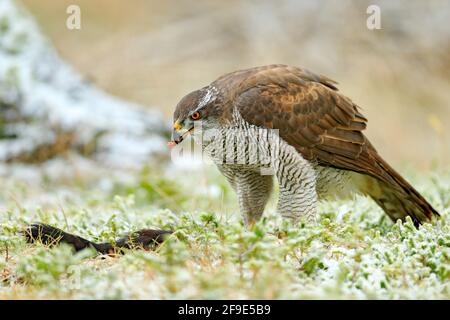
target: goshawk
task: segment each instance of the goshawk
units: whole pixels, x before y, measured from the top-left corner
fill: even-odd
[[[316,215],[316,202],[330,196],[345,197],[353,193],[359,193],[370,196],[394,221],[410,216],[417,226],[440,214],[412,186],[381,157],[363,133],[368,122],[357,105],[338,91],[335,81],[301,68],[282,65],[271,65],[238,71],[223,75],[209,85],[186,95],[178,104],[175,111],[172,144],[179,144],[186,135],[191,133],[227,179],[237,194],[241,211],[247,224],[252,224],[261,217],[272,190],[274,175],[279,185],[279,197],[277,211],[283,216],[296,222],[302,217],[313,220]]]

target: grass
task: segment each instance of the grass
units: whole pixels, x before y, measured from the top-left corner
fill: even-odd
[[[250,230],[244,228],[236,207],[234,196],[222,178],[213,170],[196,176],[191,174],[184,180],[147,168],[124,181],[111,176],[107,189],[81,179],[65,180],[43,176],[39,183],[10,178],[0,181],[9,192],[0,197],[0,299],[42,298],[47,299],[79,298],[86,299],[239,299],[244,298],[267,299],[346,299],[446,299],[450,298],[450,223],[450,171],[438,170],[427,175],[407,175],[442,214],[441,219],[432,225],[428,224],[416,230],[411,222],[392,224],[370,199],[358,197],[353,201],[336,201],[320,203],[320,224],[294,227],[281,220],[273,211],[273,202],[263,220]],[[157,251],[130,251],[124,256],[99,256],[89,250],[74,254],[68,246],[47,247],[41,244],[27,245],[19,232],[27,223],[41,221],[97,241],[111,241],[123,233],[146,227],[158,227],[177,231]]]

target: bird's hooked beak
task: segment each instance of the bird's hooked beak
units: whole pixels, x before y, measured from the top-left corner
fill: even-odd
[[[174,146],[182,142],[186,136],[192,132],[194,128],[193,126],[182,132],[183,127],[178,120],[174,123],[172,133],[172,140],[167,144],[170,146]]]

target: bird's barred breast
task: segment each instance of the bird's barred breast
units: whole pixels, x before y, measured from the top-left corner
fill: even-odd
[[[267,130],[251,125],[243,120],[239,115],[237,115],[233,127],[221,132],[227,139],[227,148],[223,148],[223,143],[220,139],[213,142],[207,149],[220,150],[215,156],[210,155],[216,164],[225,168],[232,167],[242,170],[259,171],[263,174],[275,174],[275,172],[270,173],[269,166],[278,171],[280,165],[274,165],[273,160],[282,160],[277,158],[276,154],[288,154],[293,151],[296,157],[302,158],[301,154],[299,153],[286,142],[271,130]],[[359,192],[361,183],[365,183],[362,175],[351,171],[322,166],[314,164],[303,158],[303,163],[314,170],[316,189],[318,198],[321,200],[337,198],[341,199],[350,198],[353,193]],[[259,151],[254,154],[258,160],[253,159],[251,150]],[[265,159],[264,164],[258,161]]]

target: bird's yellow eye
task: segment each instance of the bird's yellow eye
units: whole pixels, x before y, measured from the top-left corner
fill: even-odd
[[[193,120],[197,120],[201,118],[201,116],[199,112],[196,112],[192,113],[191,117]]]

